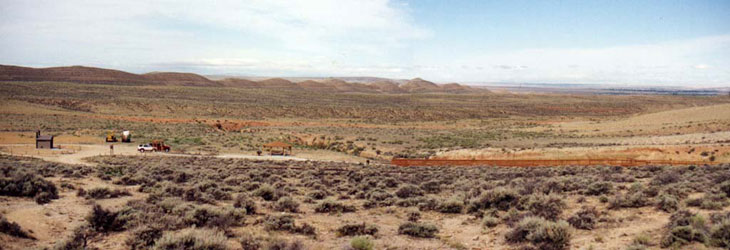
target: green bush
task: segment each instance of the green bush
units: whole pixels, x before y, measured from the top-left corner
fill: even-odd
[[[156,242],[153,248],[155,250],[202,250],[200,249],[209,250],[224,250],[228,249],[226,236],[221,232],[207,229],[184,229],[177,232],[167,232],[158,240]]]
[[[433,225],[429,224],[409,222],[400,225],[398,229],[398,234],[408,235],[410,236],[424,238],[431,238],[435,237],[435,234],[439,231],[437,227]]]
[[[350,247],[355,250],[370,250],[374,249],[374,244],[370,239],[366,237],[362,237],[358,236],[359,237],[354,237],[350,242]]]

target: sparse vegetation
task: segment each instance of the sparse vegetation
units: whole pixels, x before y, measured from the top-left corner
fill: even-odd
[[[401,234],[415,237],[424,238],[431,238],[435,237],[435,234],[439,231],[437,227],[433,225],[429,224],[421,223],[407,222],[400,225],[398,229],[398,233]]]

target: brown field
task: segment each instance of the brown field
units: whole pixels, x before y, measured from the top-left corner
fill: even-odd
[[[0,225],[1,249],[76,249],[85,242],[90,249],[146,249],[183,239],[185,233],[206,238],[212,249],[240,249],[256,243],[263,249],[350,249],[352,242],[370,242],[378,249],[727,249],[730,219],[730,99],[726,96],[546,94],[491,93],[486,91],[453,93],[421,91],[434,86],[415,83],[396,93],[348,91],[351,86],[331,81],[343,91],[319,91],[300,88],[260,87],[260,82],[274,86],[292,84],[277,80],[253,82],[214,81],[204,86],[191,83],[197,76],[183,75],[120,75],[146,84],[137,86],[102,84],[55,82],[0,82]],[[396,167],[389,162],[397,157],[440,160],[525,161],[531,166],[562,160],[569,166],[535,168],[463,167]],[[284,141],[293,144],[293,156],[255,156],[262,143]],[[160,138],[173,148],[170,153],[136,153],[136,145]],[[133,143],[116,143],[113,157],[103,138],[109,130],[119,135],[122,130],[131,130]],[[53,136],[60,149],[44,150],[33,148],[36,129]],[[642,162],[642,166],[614,167],[624,161]],[[299,84],[306,87],[322,87],[316,82]]]

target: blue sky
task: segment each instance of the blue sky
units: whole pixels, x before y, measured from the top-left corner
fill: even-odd
[[[225,74],[263,76],[376,76],[398,78],[420,77],[440,82],[523,82],[685,86],[689,87],[730,86],[730,1],[476,1],[334,0],[168,1],[0,0],[0,63],[40,67],[68,65],[84,65],[113,68],[140,73],[151,71],[183,71],[204,74]]]

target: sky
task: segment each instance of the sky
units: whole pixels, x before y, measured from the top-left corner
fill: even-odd
[[[117,69],[138,73],[154,71],[175,71],[214,75],[306,77],[369,76],[409,79],[419,77],[438,82],[570,83],[655,86],[664,85],[691,87],[730,87],[730,0],[708,1],[700,0],[566,1],[396,0],[263,0],[167,1],[129,0],[125,1],[51,0],[0,0],[0,64],[39,67],[82,65]]]

